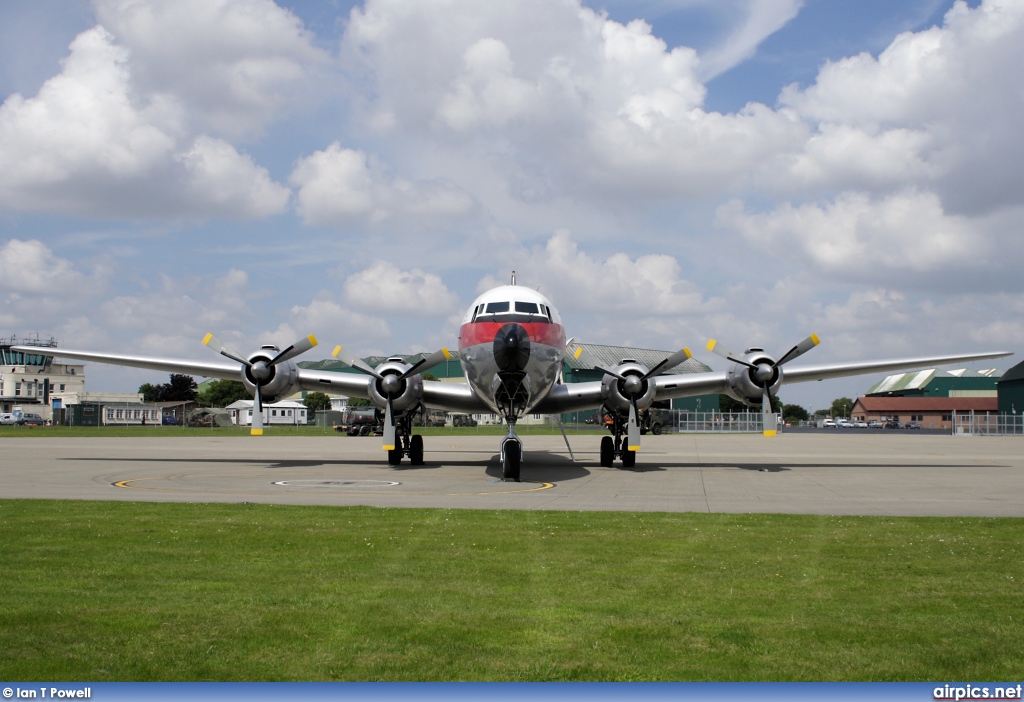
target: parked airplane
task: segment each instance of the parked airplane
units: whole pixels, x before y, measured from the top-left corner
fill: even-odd
[[[441,349],[412,366],[396,356],[374,368],[337,346],[334,355],[363,374],[311,370],[297,367],[292,359],[317,345],[316,339],[311,335],[282,350],[269,344],[244,357],[209,333],[202,342],[232,362],[205,362],[59,349],[54,354],[64,358],[242,381],[255,398],[252,435],[263,434],[261,406],[300,390],[333,392],[368,399],[384,413],[384,446],[391,466],[408,457],[413,465],[423,464],[423,437],[411,433],[414,414],[424,407],[463,413],[496,412],[509,426],[499,446],[504,479],[519,481],[523,445],[515,430],[517,421],[527,413],[556,414],[600,407],[612,417],[611,434],[601,438],[600,465],[611,466],[617,458],[625,468],[633,467],[640,446],[639,413],[659,400],[723,392],[748,405],[762,407],[765,435],[772,436],[777,430],[769,399],[784,384],[1009,356],[1010,352],[992,352],[791,367],[787,364],[820,343],[814,334],[776,358],[759,348],[749,348],[740,356],[724,349],[713,339],[706,348],[731,361],[728,371],[676,374],[667,373],[692,355],[683,348],[651,368],[628,358],[613,366],[601,365],[578,344],[567,344],[561,318],[549,300],[537,291],[516,285],[514,275],[511,285],[497,287],[480,295],[465,313],[460,330],[458,352],[467,383],[424,381],[421,373],[452,357],[450,350]],[[560,377],[566,353],[605,375],[600,381],[565,384]],[[36,347],[11,347],[16,351],[38,353]]]

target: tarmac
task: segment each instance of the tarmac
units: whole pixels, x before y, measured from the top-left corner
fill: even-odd
[[[597,436],[570,436],[576,460],[571,460],[561,436],[523,436],[525,451],[521,483],[501,482],[497,436],[426,436],[426,465],[388,467],[378,437],[318,437],[0,438],[0,498],[256,503],[493,509],[584,510],[855,515],[1024,517],[1024,437],[990,437],[823,431],[785,434],[769,439],[756,435],[696,434],[645,436],[634,471],[599,466]]]

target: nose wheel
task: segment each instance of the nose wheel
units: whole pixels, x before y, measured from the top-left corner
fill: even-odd
[[[514,433],[514,425],[510,425],[509,435],[502,441],[501,448],[501,458],[503,470],[502,472],[503,480],[508,481],[521,482],[520,473],[522,457],[522,445],[520,440]]]
[[[600,464],[604,467],[613,467],[616,459],[621,459],[623,468],[635,468],[636,452],[628,449],[624,436],[627,420],[616,413],[611,413],[612,423],[610,429],[613,435],[602,437],[600,448]]]

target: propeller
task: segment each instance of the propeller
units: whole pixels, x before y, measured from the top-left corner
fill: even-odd
[[[409,377],[418,373],[422,369],[429,369],[444,361],[452,358],[452,354],[447,348],[443,348],[425,357],[400,374],[390,373],[382,375],[359,358],[347,352],[340,345],[335,348],[332,356],[364,373],[373,377],[380,381],[381,394],[386,398],[383,438],[383,449],[389,451],[394,450],[396,446],[396,430],[392,405],[393,398],[401,395],[403,381]]]
[[[269,361],[261,358],[251,362],[211,333],[207,333],[202,343],[223,356],[241,363],[246,367],[248,376],[255,388],[251,430],[251,435],[258,436],[263,434],[262,395],[262,386],[271,380],[274,375],[273,369],[275,365],[291,359],[318,345],[316,338],[312,335],[303,338],[281,351]]]
[[[599,363],[595,357],[581,345],[577,345],[572,357],[588,367],[602,372],[620,381],[619,385],[620,391],[631,401],[627,423],[627,450],[638,451],[640,447],[640,432],[638,420],[639,411],[636,399],[644,393],[644,383],[663,369],[672,368],[693,356],[689,349],[684,347],[657,364],[642,376],[631,374],[623,376],[611,367]]]
[[[820,343],[819,337],[814,333],[794,346],[776,361],[766,358],[759,360],[755,363],[751,363],[737,356],[723,347],[712,338],[707,345],[708,350],[726,359],[751,369],[750,377],[762,390],[762,402],[763,432],[765,436],[775,436],[777,432],[777,415],[771,411],[771,402],[770,387],[776,374],[776,369],[812,349]]]

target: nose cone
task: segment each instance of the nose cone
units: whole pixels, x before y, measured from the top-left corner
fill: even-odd
[[[493,344],[493,355],[496,363],[500,371],[524,371],[530,358],[530,339],[526,330],[518,324],[510,323],[501,327],[495,337]]]

